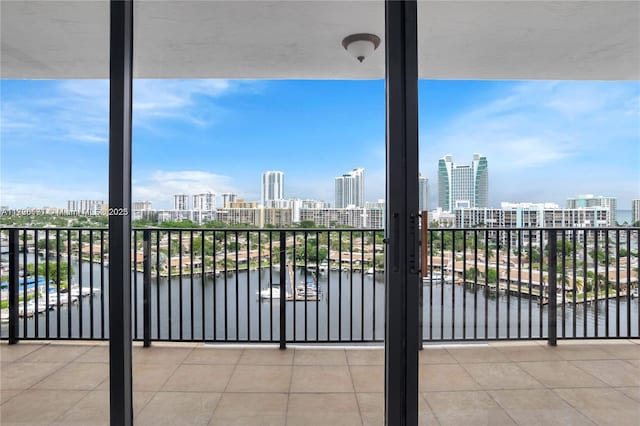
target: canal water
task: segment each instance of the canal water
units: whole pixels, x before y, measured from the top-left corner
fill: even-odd
[[[262,269],[225,274],[215,277],[193,277],[151,278],[151,334],[153,339],[168,340],[246,341],[278,342],[280,327],[280,299],[258,298],[259,291],[279,282],[279,270]],[[535,299],[486,291],[481,285],[477,287],[437,283],[423,285],[423,338],[427,341],[462,339],[543,338],[547,336],[547,305],[540,306]],[[317,281],[320,296],[317,300],[301,301],[285,301],[287,341],[361,342],[382,341],[384,336],[384,300],[385,286],[383,274],[370,275],[357,272],[330,271],[318,276]],[[108,267],[83,262],[81,267],[75,262],[72,282],[88,289],[93,282],[94,295],[83,297],[80,302],[25,319],[20,318],[20,336],[46,338],[108,338]],[[606,336],[608,327],[609,335],[627,336],[627,318],[629,318],[631,336],[638,336],[639,299],[632,299],[629,305],[625,297],[591,304],[558,304],[558,336],[575,337]],[[143,273],[132,273],[132,298],[134,302],[132,313],[134,339],[143,339]],[[295,280],[297,284],[315,279],[311,273],[297,267]],[[3,322],[0,328],[0,336],[7,337],[7,324]],[[33,255],[29,255],[27,262],[33,262]]]

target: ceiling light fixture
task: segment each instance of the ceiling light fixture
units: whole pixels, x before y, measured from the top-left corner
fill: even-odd
[[[362,63],[364,59],[373,53],[380,43],[380,38],[374,34],[362,33],[349,35],[342,40],[342,46],[355,58]]]

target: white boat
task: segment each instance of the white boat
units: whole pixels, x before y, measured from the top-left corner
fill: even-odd
[[[328,271],[329,267],[328,263],[325,261],[323,261],[319,266],[319,271],[322,273],[324,273]]]
[[[369,267],[371,268],[367,269],[366,274],[369,275],[373,275],[374,273],[374,269],[373,267]]]
[[[632,297],[636,298],[639,297],[639,288],[637,287],[633,290],[632,295]]]
[[[261,299],[279,299],[280,297],[280,288],[279,284],[273,284],[272,286],[261,290],[257,293]]]

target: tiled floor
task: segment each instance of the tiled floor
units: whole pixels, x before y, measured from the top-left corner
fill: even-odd
[[[157,344],[150,348],[133,347],[135,425],[380,425],[383,421],[384,354],[380,348],[350,349],[297,347],[281,351],[276,348],[245,348],[187,344],[165,345]],[[503,343],[456,346],[427,346],[420,354],[419,391],[420,424],[464,425],[541,424],[595,424],[638,425],[640,417],[640,340],[617,340],[602,342],[560,342],[558,347],[550,348],[543,342]],[[21,342],[17,345],[0,344],[1,377],[0,422],[3,426],[16,424],[99,425],[108,424],[108,348],[105,344]]]

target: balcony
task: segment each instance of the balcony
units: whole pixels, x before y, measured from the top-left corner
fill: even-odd
[[[134,229],[132,236],[133,391],[136,424],[382,424],[384,380],[384,247],[381,229],[161,229]],[[422,349],[419,360],[420,423],[427,424],[633,423],[640,412],[640,343],[638,329],[638,229],[426,229],[422,229],[424,276],[422,280]],[[2,344],[2,424],[108,424],[108,309],[109,237],[106,229],[62,229],[3,228],[1,241],[3,280],[0,302],[4,308],[0,336],[8,340],[13,324],[18,345]],[[12,317],[8,312],[10,285],[19,299]],[[547,344],[555,338],[561,341],[557,348]],[[6,281],[12,270],[15,282]]]
[[[379,425],[383,423],[384,352],[381,347],[328,347],[290,346],[284,351],[274,347],[224,346],[197,343],[156,343],[147,349],[136,343],[133,353],[133,392],[136,425],[230,425],[273,424]],[[636,424],[640,411],[640,340],[568,341],[551,348],[544,342],[496,342],[472,345],[426,345],[420,354],[420,424],[482,425],[511,424]],[[35,424],[100,425],[109,423],[108,345],[101,342],[46,342],[23,342],[17,345],[0,344],[2,368],[0,416],[3,424]]]

